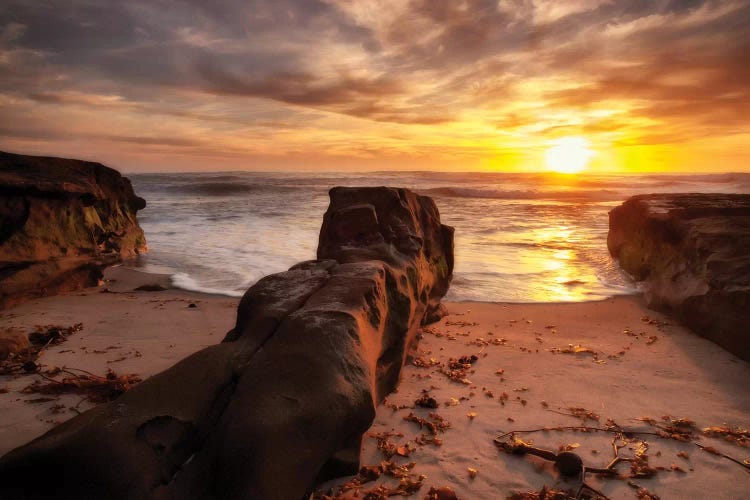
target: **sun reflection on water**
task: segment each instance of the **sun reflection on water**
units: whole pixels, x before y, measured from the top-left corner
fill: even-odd
[[[507,301],[508,287],[523,290],[523,295],[519,295],[518,300],[526,302],[566,302],[590,300],[599,296],[591,290],[601,286],[594,264],[585,254],[587,245],[592,244],[592,237],[581,225],[571,224],[569,218],[562,214],[554,214],[540,207],[538,213],[531,213],[510,231],[507,227],[489,227],[482,231],[482,238],[469,238],[456,245],[457,259],[476,276],[483,275],[488,282],[492,279],[498,297],[504,297]],[[474,219],[475,224],[491,226],[492,216],[485,215],[480,219]]]

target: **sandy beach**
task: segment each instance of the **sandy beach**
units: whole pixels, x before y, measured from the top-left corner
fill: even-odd
[[[642,307],[640,297],[632,296],[585,303],[541,304],[449,303],[450,315],[426,330],[420,344],[422,362],[441,364],[432,367],[406,366],[399,389],[378,411],[371,433],[404,433],[389,440],[400,447],[424,432],[413,422],[404,420],[411,412],[425,418],[434,411],[450,423],[450,428],[440,435],[442,446],[420,445],[406,458],[396,457],[400,463],[416,462],[413,473],[426,475],[425,487],[452,486],[460,499],[504,498],[512,493],[537,492],[545,486],[563,490],[578,488],[578,481],[564,481],[551,464],[535,457],[513,456],[499,450],[492,439],[507,432],[569,426],[605,427],[608,418],[623,428],[654,432],[655,428],[640,419],[653,418],[663,427],[671,420],[691,419],[697,429],[725,424],[747,428],[750,423],[750,394],[746,385],[750,375],[750,365],[680,326],[671,325],[666,317]],[[694,444],[644,435],[637,438],[647,443],[650,466],[666,468],[649,479],[637,479],[632,482],[665,499],[698,498],[741,499],[750,491],[750,473],[740,465],[702,450]],[[556,452],[567,445],[582,457],[587,467],[604,467],[613,459],[612,433],[553,431],[516,434],[519,439]],[[634,498],[638,492],[624,480],[601,479],[589,474],[587,482],[610,498]],[[466,375],[468,384],[449,379],[440,369],[449,358],[477,355]],[[749,448],[703,436],[696,443],[715,448],[741,461],[750,458]],[[367,438],[362,463],[377,464],[383,459],[376,440]],[[425,389],[440,405],[435,410],[413,407]],[[619,455],[632,458],[634,451],[625,446]],[[619,464],[619,471],[628,472],[628,464]],[[579,346],[580,353],[561,352]]]
[[[499,449],[492,439],[512,431],[574,426],[603,427],[613,422],[621,428],[653,433],[682,418],[695,423],[687,428],[702,444],[741,461],[750,459],[747,444],[702,435],[702,428],[725,425],[742,428],[750,427],[749,364],[643,306],[638,295],[585,303],[543,304],[447,303],[449,315],[424,330],[417,359],[405,368],[399,389],[380,406],[370,433],[396,432],[386,440],[398,446],[406,457],[392,457],[396,463],[415,463],[411,473],[427,476],[417,497],[423,497],[431,487],[450,485],[461,498],[503,498],[515,492],[538,491],[544,486],[565,490],[579,487],[575,480],[564,481],[550,463],[535,457],[510,455]],[[156,292],[132,291],[145,283],[169,288],[168,278],[119,267],[108,269],[104,286],[35,301],[2,312],[3,325],[31,330],[35,325],[84,323],[83,330],[45,351],[39,359],[45,367],[71,367],[102,375],[110,368],[119,374],[134,373],[144,378],[163,370],[187,355],[221,340],[234,323],[237,299],[169,289]],[[704,451],[693,443],[638,434],[619,454],[631,458],[640,441],[646,443],[649,466],[657,470],[652,478],[628,481],[587,476],[587,483],[611,498],[634,498],[636,485],[664,498],[743,498],[750,489],[749,471],[726,458]],[[31,375],[1,381],[8,392],[0,395],[0,454],[23,444],[92,405],[73,394],[35,403],[39,396],[18,392],[38,377]],[[582,457],[587,467],[603,467],[613,459],[612,432],[551,431],[516,434],[526,443],[556,451],[566,446]],[[411,413],[426,419],[434,411],[451,426],[438,434],[441,445],[414,443],[422,432],[416,423],[403,419]],[[377,465],[384,459],[375,438],[366,438],[362,458],[363,465]],[[464,356],[470,361],[464,376],[447,377],[445,368],[449,360]],[[414,407],[423,390],[439,404],[437,409]],[[360,494],[381,484],[372,482],[364,485]],[[621,463],[617,470],[627,473],[630,464]]]
[[[84,328],[62,344],[49,346],[39,357],[44,369],[70,367],[103,376],[110,368],[118,374],[134,373],[144,378],[162,371],[194,352],[220,341],[235,322],[238,299],[215,295],[201,294],[175,289],[153,292],[132,290],[143,285],[158,285],[169,288],[169,276],[142,273],[122,266],[106,269],[104,285],[82,291],[31,301],[17,307],[0,312],[0,319],[4,327],[17,327],[30,332],[37,325],[53,325],[68,326],[81,322]],[[31,440],[63,421],[92,406],[77,395],[61,395],[58,400],[35,403],[31,401],[45,398],[37,394],[22,394],[18,392],[39,377],[23,376],[18,378],[0,377],[0,386],[9,391],[0,395],[0,455]],[[57,404],[65,407],[55,410]]]

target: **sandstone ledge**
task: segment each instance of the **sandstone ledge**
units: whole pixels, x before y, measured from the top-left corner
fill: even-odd
[[[650,307],[670,311],[697,333],[715,342],[741,358],[750,361],[750,245],[750,194],[654,194],[633,197],[611,211],[608,245],[611,254],[618,259],[622,268],[643,284],[645,299]]]
[[[0,152],[0,308],[8,307],[28,299],[78,289],[96,284],[103,268],[146,250],[145,238],[136,218],[136,212],[145,207],[145,201],[134,194],[130,181],[114,170],[97,163],[58,158],[27,156]]]

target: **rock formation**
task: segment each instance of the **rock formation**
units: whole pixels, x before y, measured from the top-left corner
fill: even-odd
[[[633,197],[611,211],[608,245],[611,254],[618,259],[622,268],[642,283],[646,301],[650,307],[670,311],[695,332],[715,342],[741,358],[750,361],[750,244],[750,194],[653,194]]]
[[[0,152],[0,309],[27,299],[95,285],[99,279],[103,268],[146,250],[145,238],[136,218],[136,212],[145,207],[145,201],[134,194],[130,181],[114,170],[97,163],[57,158],[25,156]]]
[[[86,412],[0,459],[0,498],[22,498],[209,499],[300,499],[316,481],[356,471],[363,433],[371,426],[377,404],[396,386],[404,360],[416,344],[418,327],[426,317],[435,315],[452,276],[453,229],[441,224],[434,201],[403,189],[382,188],[334,188],[320,235],[318,260],[300,263],[287,271],[265,277],[246,292],[238,308],[236,325],[221,343],[198,352],[139,385],[116,400]]]

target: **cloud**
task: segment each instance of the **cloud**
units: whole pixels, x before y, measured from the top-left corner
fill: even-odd
[[[73,129],[87,134],[87,123],[106,128],[94,140],[149,146],[134,130],[149,129],[162,147],[179,149],[194,145],[195,138],[168,134],[198,134],[216,143],[238,140],[245,133],[282,135],[292,149],[324,127],[330,142],[319,144],[335,152],[347,134],[360,144],[350,146],[373,155],[380,138],[383,151],[399,148],[428,152],[440,141],[453,136],[452,152],[465,147],[475,155],[480,144],[496,142],[498,133],[508,135],[501,148],[568,133],[592,134],[617,143],[662,143],[746,133],[750,103],[750,4],[740,0],[593,0],[589,3],[565,0],[465,0],[456,2],[427,0],[277,0],[161,1],[9,0],[0,13],[0,117],[29,117],[6,121],[0,131],[4,137],[33,137],[37,140],[63,140]]]

